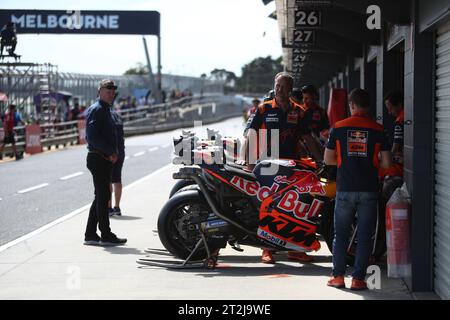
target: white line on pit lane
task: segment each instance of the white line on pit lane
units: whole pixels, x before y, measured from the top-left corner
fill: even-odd
[[[5,244],[0,247],[0,252],[4,251],[9,248],[15,245],[33,237],[33,236],[41,233],[50,228],[71,218],[81,213],[86,211],[90,209],[91,204],[90,203],[78,209],[43,226],[38,229],[31,232],[17,239]],[[158,169],[148,175],[141,178],[128,185],[123,188],[124,191],[137,185],[144,181],[149,179],[172,166],[172,163]]]
[[[171,144],[165,144],[161,147],[164,148],[166,148],[171,146]]]
[[[60,178],[60,180],[66,180],[79,176],[84,174],[84,172],[78,172],[71,174]]]
[[[151,148],[150,149],[149,147],[148,152],[152,152],[158,150],[158,147],[153,147]]]
[[[43,188],[49,185],[48,183],[45,183],[35,186],[25,189],[18,191],[17,193],[21,194],[36,190],[42,188]]]
[[[139,152],[133,155],[133,157],[137,157],[142,156],[145,154],[145,151],[140,151],[142,152]]]

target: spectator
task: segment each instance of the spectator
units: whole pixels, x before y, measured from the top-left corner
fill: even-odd
[[[139,106],[145,106],[146,104],[146,100],[144,96],[141,96],[139,100]]]
[[[4,134],[4,138],[3,142],[0,146],[0,161],[3,157],[3,151],[6,144],[11,144],[16,160],[19,160],[23,158],[23,154],[18,154],[15,142],[15,134],[14,129],[19,123],[23,124],[22,118],[16,110],[16,106],[13,104],[9,104],[8,110],[2,118]]]
[[[70,111],[70,121],[75,120],[77,120],[80,113],[81,112],[80,107],[78,102],[77,101],[74,105],[74,106]]]
[[[80,109],[80,111],[78,115],[77,119],[85,119],[86,117],[86,106],[81,106]]]
[[[123,122],[120,116],[116,111],[112,111],[111,114],[114,120],[116,129],[117,137],[118,154],[118,158],[117,162],[113,164],[112,175],[112,188],[114,192],[114,196],[115,204],[112,208],[112,199],[110,200],[109,207],[109,215],[111,216],[115,215],[120,216],[122,215],[120,207],[120,203],[122,192],[122,169],[125,157],[124,132],[123,126]]]

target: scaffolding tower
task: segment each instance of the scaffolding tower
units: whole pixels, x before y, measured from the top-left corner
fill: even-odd
[[[26,120],[38,120],[44,122],[52,122],[56,116],[56,111],[53,106],[51,99],[48,99],[50,92],[57,90],[57,76],[58,78],[57,66],[49,64],[13,62],[0,62],[0,91],[4,92],[8,98],[8,104],[15,104]],[[39,96],[41,103],[39,106],[35,106],[35,96]],[[0,111],[4,112],[6,107],[4,104]]]

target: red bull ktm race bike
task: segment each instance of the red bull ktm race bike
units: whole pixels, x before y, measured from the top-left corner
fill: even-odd
[[[323,238],[331,252],[334,233],[333,226],[334,201],[336,193],[336,167],[328,166],[319,166],[309,158],[297,160],[265,160],[258,162],[251,172],[231,161],[226,161],[230,156],[230,149],[233,159],[238,148],[236,140],[224,139],[201,141],[191,134],[185,134],[179,139],[174,139],[176,157],[173,162],[182,165],[172,178],[179,180],[172,190],[170,198],[160,212],[158,220],[158,234],[162,244],[171,255],[184,260],[181,266],[185,266],[191,261],[202,261],[205,267],[214,267],[217,260],[213,253],[224,247],[228,244],[238,251],[243,251],[240,246],[245,245],[282,251],[318,251],[321,246],[319,239]],[[355,242],[356,227],[350,242],[348,260],[351,265]],[[375,245],[373,255],[382,255],[385,251]],[[218,154],[224,157],[223,163],[214,160]],[[155,264],[146,259],[140,259],[143,264]],[[379,236],[374,235],[374,242],[380,242]],[[230,143],[235,145],[231,148],[226,148]]]

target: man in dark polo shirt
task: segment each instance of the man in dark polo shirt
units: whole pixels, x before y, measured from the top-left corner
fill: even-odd
[[[298,158],[299,152],[299,141],[302,135],[307,134],[308,130],[303,124],[304,111],[297,105],[291,102],[289,98],[293,87],[293,79],[291,75],[285,72],[281,72],[275,76],[274,98],[263,102],[251,116],[248,121],[244,132],[245,138],[243,150],[248,152],[248,159],[247,163],[251,165],[255,164],[256,160],[260,160],[266,156],[276,157],[290,159],[294,159]],[[257,148],[248,149],[249,137],[253,133],[257,139]],[[273,141],[277,143],[272,145],[271,140],[271,136],[274,130],[278,130],[279,136],[279,141]],[[259,135],[265,128],[264,133],[259,140]]]
[[[383,196],[383,205],[387,202],[395,190],[403,185],[403,163],[404,133],[404,114],[403,91],[391,91],[387,93],[384,99],[386,108],[389,114],[395,118],[393,130],[394,132],[393,143],[391,151],[393,160],[392,166],[385,170],[380,170],[380,176],[386,176],[383,187],[382,198]]]
[[[306,85],[301,88],[303,99],[303,103],[302,108],[305,112],[304,122],[314,138],[314,144],[315,148],[309,151],[315,156],[313,157],[319,160],[323,160],[324,148],[321,142],[321,135],[329,129],[329,123],[327,115],[326,110],[319,106],[316,102],[317,93],[317,89],[312,85]]]
[[[98,89],[98,93],[99,99],[92,105],[88,109],[86,113],[86,139],[88,144],[87,167],[92,174],[95,191],[95,197],[90,209],[88,220],[85,233],[85,245],[121,245],[127,242],[127,239],[118,238],[115,234],[111,232],[108,210],[108,205],[111,195],[110,185],[113,164],[117,162],[118,158],[117,133],[114,120],[111,114],[111,107],[114,100],[117,87],[112,80],[105,79],[100,82]],[[101,238],[96,234],[97,223],[101,233]]]
[[[334,217],[333,265],[332,277],[328,282],[329,286],[340,288],[345,287],[344,277],[346,269],[346,253],[349,242],[352,223],[357,212],[357,247],[351,289],[356,290],[367,289],[365,278],[371,250],[371,238],[375,230],[379,189],[378,172],[378,167],[388,168],[391,163],[391,155],[389,149],[388,140],[383,126],[371,119],[369,115],[370,98],[368,92],[362,89],[354,89],[349,95],[349,102],[351,117],[336,123],[330,134],[329,140],[326,147],[324,159],[326,164],[337,165],[337,190]]]
[[[293,88],[294,79],[288,72],[282,72],[275,75],[274,92],[274,97],[263,102],[248,120],[246,129],[244,133],[245,137],[242,150],[247,155],[248,152],[247,162],[251,168],[257,160],[261,160],[268,156],[272,158],[296,159],[300,159],[301,145],[300,140],[306,138],[308,142],[308,137],[312,139],[308,129],[303,121],[304,113],[299,104],[290,99]],[[288,253],[288,259],[303,262],[310,262],[314,260],[304,252],[299,252],[293,251]],[[270,250],[263,250],[262,259],[262,263],[276,263]],[[271,136],[275,130],[278,130],[279,139],[272,142]],[[254,144],[249,143],[249,139],[257,139],[256,148]],[[260,132],[264,133],[260,136]]]
[[[319,106],[316,102],[317,92],[316,88],[312,85],[307,85],[303,87],[302,86],[301,90],[303,98],[303,109],[307,111],[305,111],[305,120],[308,126],[318,139],[320,135],[323,130],[329,129],[329,123],[327,115],[326,110]]]

